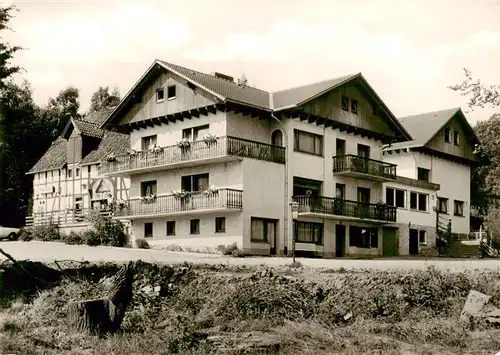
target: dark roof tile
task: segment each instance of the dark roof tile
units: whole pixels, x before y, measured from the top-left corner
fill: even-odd
[[[107,156],[112,153],[116,155],[123,154],[127,152],[130,148],[130,140],[128,135],[109,131],[105,131],[105,134],[98,147],[90,152],[84,157],[80,163],[80,165],[85,165],[94,164],[106,159]]]
[[[27,174],[32,174],[40,172],[53,170],[62,168],[66,165],[67,161],[67,141],[63,138],[58,137],[52,144],[44,154],[33,167],[29,170]]]

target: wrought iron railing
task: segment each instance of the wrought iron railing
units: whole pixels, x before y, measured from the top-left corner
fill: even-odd
[[[307,196],[294,196],[293,200],[299,203],[299,212],[319,213],[363,219],[368,219],[391,222],[396,222],[396,214],[397,208],[395,207],[384,204],[373,204],[347,200],[343,200],[338,198]]]
[[[114,213],[115,216],[134,216],[163,214],[194,211],[198,211],[218,209],[242,209],[243,205],[243,201],[242,197],[243,191],[234,189],[223,188],[209,193],[203,191],[186,193],[182,196],[172,194],[170,195],[159,196],[147,199],[139,198],[130,199],[124,206],[116,206]]]
[[[397,165],[354,155],[341,155],[333,157],[333,173],[354,172],[377,176],[392,179],[396,179],[396,169]]]
[[[39,212],[26,216],[25,223],[26,227],[54,224],[61,227],[77,224],[84,224],[89,222],[89,218],[91,214],[105,216],[110,216],[112,212],[109,210],[85,209],[69,209],[65,210],[59,210],[47,212]]]
[[[102,162],[101,173],[110,173],[171,164],[227,156],[234,156],[255,159],[283,164],[285,163],[285,148],[264,143],[228,136],[224,136],[212,141],[199,140],[199,141],[190,142],[188,146],[182,147],[175,145],[159,148],[154,150],[133,152],[132,154],[123,154]]]

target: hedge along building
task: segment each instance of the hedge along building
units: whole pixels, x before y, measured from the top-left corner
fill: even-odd
[[[88,225],[88,215],[91,210],[106,214],[110,211],[109,205],[113,200],[128,199],[129,178],[102,177],[100,162],[110,154],[121,154],[127,151],[129,144],[129,136],[124,134],[102,130],[100,126],[112,109],[106,109],[101,111],[88,114],[84,119],[70,119],[63,132],[54,142],[27,174],[33,175],[33,205],[31,213],[26,220],[26,225],[40,225],[52,222],[58,225],[62,231],[67,231],[84,228]]]
[[[176,244],[196,247],[226,245],[235,242],[246,251],[255,254],[289,254],[292,248],[292,219],[289,203],[293,200],[299,204],[299,216],[295,230],[297,252],[319,255],[327,257],[350,255],[384,255],[384,239],[394,240],[397,231],[392,226],[397,220],[397,209],[384,203],[384,182],[398,182],[396,165],[382,161],[384,144],[407,141],[412,138],[360,73],[272,93],[234,82],[232,77],[218,73],[210,75],[162,61],[156,60],[100,127],[129,134],[131,152],[103,162],[103,175],[111,177],[126,177],[132,179],[128,205],[117,210],[115,216],[124,220],[130,220],[136,237],[148,238],[149,244]]]

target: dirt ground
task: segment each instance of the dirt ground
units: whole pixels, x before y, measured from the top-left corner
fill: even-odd
[[[0,242],[0,248],[20,260],[46,261],[61,260],[85,260],[93,262],[104,261],[110,261],[117,262],[133,260],[140,260],[170,264],[176,264],[186,262],[200,264],[220,264],[253,266],[257,265],[279,266],[291,264],[291,258],[277,257],[255,257],[235,258],[221,255],[153,250],[134,249],[107,247],[92,247],[84,245],[67,245],[62,243],[33,241],[27,242],[12,242]],[[434,258],[430,259],[420,258],[398,257],[400,258],[385,258],[365,260],[361,259],[322,259],[296,258],[303,265],[310,268],[349,269],[394,270],[425,269],[430,266],[434,266],[439,269],[453,271],[482,270],[500,270],[500,260],[494,259],[454,259]],[[0,260],[5,258],[0,254]]]

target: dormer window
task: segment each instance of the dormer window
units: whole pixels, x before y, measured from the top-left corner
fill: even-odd
[[[165,96],[164,95],[164,89],[162,88],[160,88],[156,90],[156,100],[157,102],[161,102],[164,101]]]
[[[176,86],[174,85],[172,85],[167,87],[167,99],[170,100],[175,99],[176,97]]]
[[[358,100],[352,99],[346,96],[342,96],[341,101],[341,106],[342,110],[350,112],[354,114],[358,114]]]

